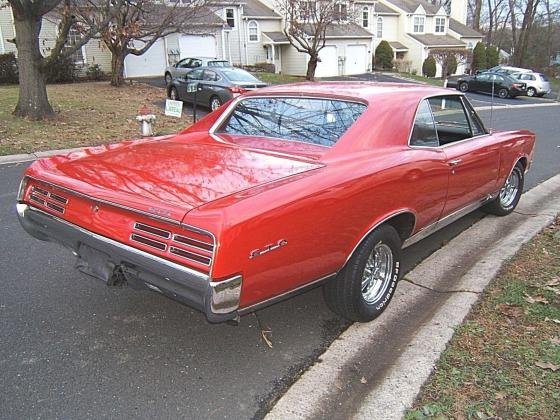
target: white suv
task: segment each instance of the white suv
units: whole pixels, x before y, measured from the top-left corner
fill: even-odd
[[[546,94],[550,93],[551,90],[549,81],[545,75],[539,73],[531,72],[525,72],[521,73],[514,73],[510,75],[512,77],[521,81],[525,83],[527,87],[527,96],[532,97],[537,96],[541,97]]]

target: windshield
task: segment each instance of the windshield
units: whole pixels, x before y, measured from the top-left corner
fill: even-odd
[[[269,98],[250,98],[240,101],[219,132],[236,135],[244,135],[275,138],[298,141],[323,146],[333,146],[339,139],[366,109],[364,104],[340,100],[315,98],[271,97]]]
[[[230,67],[230,63],[228,61],[224,61],[223,60],[219,61],[209,61],[207,64],[208,67]]]
[[[249,82],[256,83],[260,82],[259,80],[249,73],[243,70],[237,69],[225,69],[221,71],[226,77],[228,79],[233,82]]]

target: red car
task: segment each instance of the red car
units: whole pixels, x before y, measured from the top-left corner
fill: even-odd
[[[112,285],[128,285],[151,289],[204,312],[210,322],[237,320],[238,316],[323,282],[326,302],[336,312],[349,320],[368,321],[382,313],[393,295],[401,272],[401,250],[480,206],[492,213],[505,216],[515,208],[522,192],[524,175],[531,164],[535,135],[527,130],[489,133],[462,93],[416,85],[328,82],[276,86],[244,94],[177,135],[91,148],[34,162],[26,172],[19,191],[17,208],[22,227],[38,239],[62,243],[77,256],[77,268]]]

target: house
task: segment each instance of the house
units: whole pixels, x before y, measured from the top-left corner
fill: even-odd
[[[327,77],[365,73],[371,70],[374,51],[381,40],[387,40],[393,49],[395,59],[408,63],[409,70],[421,73],[422,64],[433,48],[460,48],[471,49],[483,39],[482,35],[466,26],[467,0],[451,0],[450,12],[423,0],[351,0],[339,2],[340,21],[329,25],[326,35],[326,44],[319,54],[320,61],[316,70],[316,77]],[[196,24],[192,33],[173,34],[159,40],[142,56],[129,55],[125,61],[125,77],[161,76],[165,67],[187,56],[213,56],[226,59],[239,66],[263,63],[273,64],[276,72],[294,75],[305,75],[309,56],[296,50],[289,42],[283,31],[284,23],[276,0],[219,0],[213,7],[213,12]],[[105,72],[110,72],[111,55],[100,40],[92,40],[75,55],[77,64],[83,67],[98,63]],[[15,50],[15,45],[4,41],[14,37],[11,9],[0,9],[0,53]],[[46,52],[54,41],[57,23],[46,16],[41,33],[41,47]],[[460,63],[457,72],[462,73],[466,70],[465,64]],[[166,0],[172,2],[181,0]]]

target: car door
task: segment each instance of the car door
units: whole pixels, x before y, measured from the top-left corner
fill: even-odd
[[[190,69],[190,68],[189,64],[191,60],[190,58],[186,58],[182,60],[181,60],[177,63],[175,65],[173,69],[172,70],[172,75],[174,78],[177,77],[183,77],[187,74]]]
[[[198,104],[200,100],[198,96],[197,88],[198,84],[202,82],[203,76],[203,69],[193,69],[187,73],[186,77],[183,84],[183,89],[181,93],[181,98],[186,101],[190,102],[194,102],[195,96]]]
[[[209,105],[210,99],[212,96],[216,96],[220,97],[219,90],[221,89],[219,85],[220,78],[216,71],[205,69],[203,74],[202,89],[198,93],[200,97],[198,98],[200,103],[204,105]]]
[[[428,99],[435,122],[439,145],[445,154],[449,170],[449,181],[446,201],[442,215],[448,215],[479,201],[487,197],[495,191],[500,162],[499,148],[492,136],[486,132],[480,120],[468,102],[458,94],[433,97]]]
[[[476,76],[476,80],[475,82],[472,90],[475,90],[479,92],[487,92],[485,93],[491,92],[490,74],[480,74]]]

